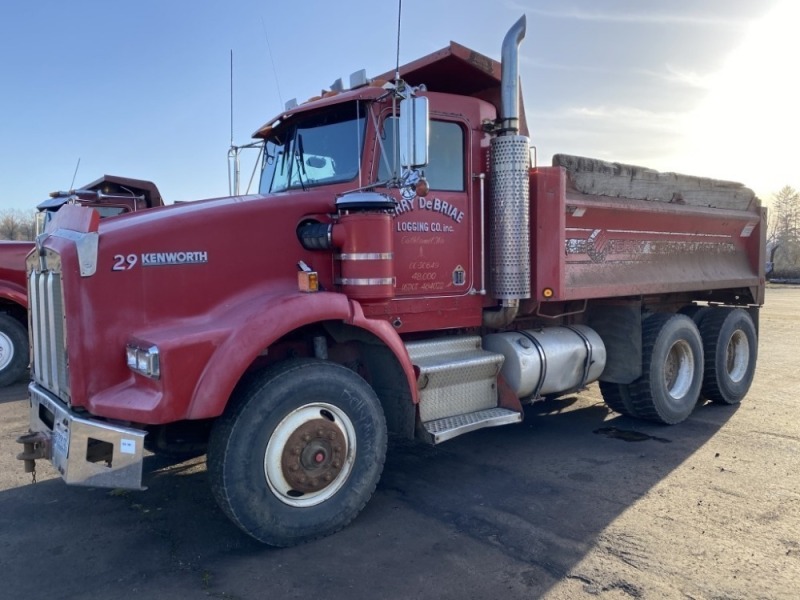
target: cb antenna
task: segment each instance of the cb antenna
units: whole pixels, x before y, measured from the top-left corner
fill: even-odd
[[[233,51],[231,48],[230,53],[230,129],[231,133],[230,146],[228,153],[228,166],[229,194],[238,196],[239,192],[240,165],[239,150],[234,144],[234,119],[233,114],[234,110],[233,87]],[[231,160],[233,163],[233,173],[231,173]]]
[[[397,35],[397,40],[396,63],[395,80],[399,81],[400,79],[399,69],[400,53],[401,21],[402,5],[402,0],[398,0],[398,12]]]
[[[234,144],[234,119],[233,115],[234,109],[233,86],[233,51],[231,48],[230,53],[230,131],[231,135],[230,142],[232,148]]]
[[[392,114],[397,116],[397,108],[396,106],[398,89],[400,85],[400,75],[399,71],[400,51],[401,24],[402,6],[402,0],[398,0],[397,42],[396,55],[395,86],[394,94],[392,96]],[[398,169],[399,119],[395,117],[394,122],[394,136],[395,142],[393,145],[393,178],[397,180]]]
[[[282,99],[282,95],[280,90],[279,81],[275,65],[274,58],[269,41],[267,33],[267,29],[262,16],[261,18],[261,22],[267,48],[272,68],[275,81],[276,89],[278,96],[280,104],[280,109],[283,110],[284,104]]]
[[[73,190],[74,188],[74,184],[80,164],[81,160],[79,156],[74,172],[71,184],[70,185],[69,190]]]

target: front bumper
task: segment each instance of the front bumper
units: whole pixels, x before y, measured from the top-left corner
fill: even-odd
[[[25,451],[17,457],[26,461],[26,465],[37,459],[49,459],[67,484],[88,486],[133,489],[141,489],[145,431],[120,426],[79,416],[64,405],[60,400],[33,381],[29,386],[30,410],[30,433],[18,440],[25,445]]]

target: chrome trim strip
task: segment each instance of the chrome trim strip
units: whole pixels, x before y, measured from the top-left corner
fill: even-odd
[[[386,285],[394,285],[394,278],[336,278],[336,284],[340,285],[361,286]]]
[[[343,253],[335,255],[335,259],[346,261],[378,260],[393,260],[393,253],[389,253]]]

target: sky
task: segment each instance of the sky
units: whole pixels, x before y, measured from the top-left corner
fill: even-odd
[[[231,140],[242,145],[292,97],[303,101],[360,68],[375,76],[394,67],[397,49],[398,2],[292,0],[288,2],[245,0],[2,0],[0,10],[0,209],[31,209],[51,191],[69,189],[77,166],[76,187],[110,173],[155,181],[167,203],[228,194],[227,153]],[[527,117],[539,164],[549,164],[553,154],[561,152],[743,182],[765,200],[786,184],[800,190],[800,113],[797,109],[800,3],[795,0],[507,0],[483,1],[406,0],[402,3],[400,62],[405,63],[446,46],[452,40],[498,60],[504,32],[524,13],[528,18],[527,36],[521,47],[521,76]],[[253,162],[244,161],[243,178],[247,182]],[[233,55],[233,83],[231,95],[231,51]]]

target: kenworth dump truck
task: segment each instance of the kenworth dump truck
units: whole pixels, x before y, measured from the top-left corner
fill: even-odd
[[[669,424],[687,419],[700,397],[727,404],[739,403],[750,387],[757,356],[757,310],[764,298],[763,258],[765,213],[751,192],[739,185],[561,155],[548,167],[534,166],[518,84],[517,51],[525,31],[524,17],[505,35],[501,64],[455,43],[375,80],[356,72],[349,81],[299,105],[290,101],[285,111],[256,131],[263,153],[259,193],[176,205],[100,222],[95,212],[75,205],[63,208],[27,260],[33,364],[30,391],[30,433],[20,438],[26,468],[48,459],[68,484],[141,489],[145,447],[159,453],[206,449],[210,487],[223,512],[246,533],[269,545],[286,546],[329,534],[350,523],[372,495],[382,471],[389,433],[437,444],[484,427],[519,424],[525,403],[574,392],[597,380],[609,406],[620,413]]]
[[[1,241],[0,246],[0,387],[6,386],[20,379],[29,364],[29,345],[27,331],[27,305],[25,257],[34,247],[34,242],[19,242]],[[36,223],[37,234],[42,232],[57,210],[67,203],[79,204],[91,207],[98,211],[100,217],[108,217],[164,205],[160,194],[153,182],[117,176],[105,175],[85,186],[68,192],[55,192],[46,200],[37,206]]]

